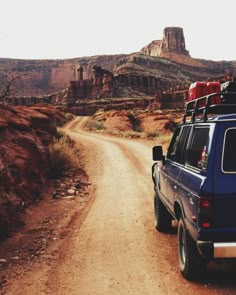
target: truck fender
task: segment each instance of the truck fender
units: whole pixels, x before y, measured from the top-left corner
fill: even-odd
[[[160,169],[158,169],[158,164],[156,161],[152,166],[152,178],[154,185],[155,188],[157,184],[156,175],[156,171]],[[159,176],[159,171],[158,174]],[[159,177],[158,178],[159,180]]]

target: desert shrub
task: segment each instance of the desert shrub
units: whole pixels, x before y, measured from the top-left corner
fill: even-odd
[[[54,139],[54,142],[56,138],[56,140],[60,140],[61,139],[64,143],[65,144],[72,148],[73,148],[75,144],[74,142],[69,135],[68,135],[60,128],[57,129],[57,134]]]
[[[71,113],[65,113],[65,116],[66,122],[72,120],[75,116]]]
[[[140,126],[140,122],[141,123],[139,119],[135,118],[131,113],[129,116],[129,118],[132,124],[133,128],[133,130],[137,132],[141,132],[142,130]]]
[[[111,130],[107,133],[109,134],[121,137],[132,138],[145,138],[145,136],[143,132],[139,132],[131,130],[123,131],[115,130]]]
[[[59,135],[53,139],[53,141],[49,147],[50,170],[50,177],[54,179],[62,177],[64,174],[74,167],[79,165],[78,160],[78,151],[74,143],[70,137],[62,132],[61,131]]]
[[[156,138],[160,136],[160,132],[156,130],[150,130],[146,131],[146,137],[149,138]]]
[[[105,129],[103,122],[98,121],[94,120],[90,121],[89,121],[87,125],[88,129],[91,130],[101,130]]]

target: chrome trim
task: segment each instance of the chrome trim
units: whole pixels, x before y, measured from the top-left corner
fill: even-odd
[[[236,119],[223,119],[217,120],[215,116],[215,120],[214,118],[211,122],[210,120],[211,124],[213,122],[217,123],[226,122],[235,122],[236,120]]]
[[[214,252],[214,258],[232,258],[236,257],[236,242],[231,242],[233,243],[228,242],[230,243],[215,243],[213,244]]]

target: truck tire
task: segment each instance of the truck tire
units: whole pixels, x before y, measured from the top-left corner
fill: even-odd
[[[157,192],[154,197],[154,202],[155,220],[155,227],[157,231],[167,233],[171,231],[172,216],[170,214],[160,199],[160,198]]]
[[[206,274],[207,266],[207,262],[200,254],[198,250],[195,242],[191,237],[186,229],[184,222],[182,218],[180,218],[178,225],[178,248],[179,268],[181,273],[186,279],[191,280],[202,279],[205,274]]]

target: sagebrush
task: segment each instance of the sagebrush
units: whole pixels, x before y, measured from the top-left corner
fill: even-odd
[[[71,169],[79,165],[78,161],[78,150],[75,145],[74,141],[67,135],[61,131],[59,133],[58,131],[58,136],[53,139],[53,141],[49,147],[50,169],[50,177],[54,179],[62,177],[67,172]]]

